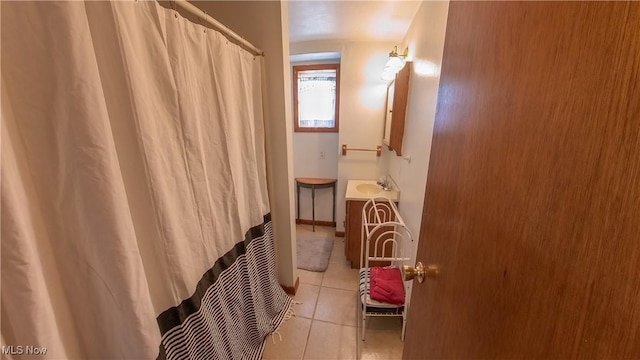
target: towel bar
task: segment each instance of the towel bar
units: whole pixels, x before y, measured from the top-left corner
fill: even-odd
[[[342,146],[342,155],[345,156],[349,150],[354,151],[374,151],[376,152],[376,156],[379,157],[381,156],[382,147],[379,145],[374,149],[351,148],[347,148],[347,146],[348,145],[344,144]]]

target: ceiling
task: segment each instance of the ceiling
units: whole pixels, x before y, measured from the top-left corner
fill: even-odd
[[[293,0],[288,2],[289,32],[290,43],[323,40],[370,41],[393,41],[400,42],[406,33],[417,10],[420,5],[421,1],[370,1],[344,0],[340,1],[328,0]]]

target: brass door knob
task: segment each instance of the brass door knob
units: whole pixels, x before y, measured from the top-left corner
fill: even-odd
[[[424,277],[427,276],[433,278],[437,277],[439,273],[439,268],[434,265],[430,265],[426,267],[419,261],[416,264],[415,268],[411,266],[407,265],[403,265],[403,279],[406,281],[412,280],[416,278],[420,284],[424,281]]]

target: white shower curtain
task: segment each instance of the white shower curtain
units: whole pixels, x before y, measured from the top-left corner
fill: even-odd
[[[1,329],[4,355],[25,353],[29,346],[46,349],[49,359],[89,359],[191,358],[196,359],[260,358],[264,338],[278,326],[290,307],[290,300],[277,283],[266,182],[261,95],[261,60],[231,43],[217,32],[191,22],[152,1],[100,2],[1,2],[2,134],[1,207]]]

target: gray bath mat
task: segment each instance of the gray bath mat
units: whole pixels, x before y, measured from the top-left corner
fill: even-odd
[[[333,244],[333,239],[326,237],[320,237],[302,236],[297,238],[297,268],[311,271],[320,272],[325,271],[328,266]]]

